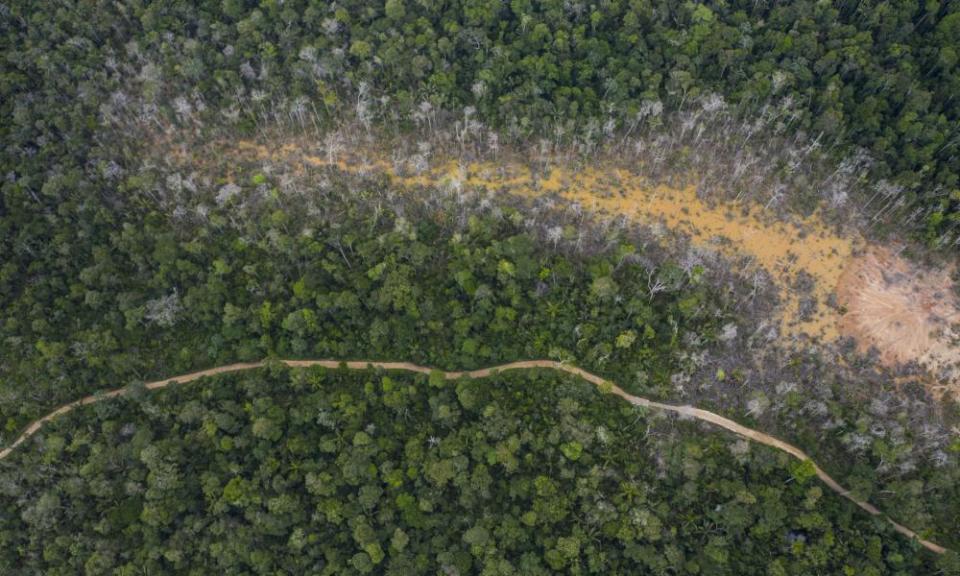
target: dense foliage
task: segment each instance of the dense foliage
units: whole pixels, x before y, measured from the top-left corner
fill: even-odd
[[[750,311],[760,305],[730,262],[703,254],[666,251],[644,230],[616,221],[592,222],[574,207],[551,207],[550,201],[528,204],[473,195],[400,195],[383,181],[355,180],[338,172],[320,171],[314,188],[289,187],[258,172],[238,172],[239,185],[170,180],[164,170],[144,170],[128,179],[123,212],[95,209],[74,228],[56,230],[51,246],[41,247],[16,239],[24,248],[7,266],[0,352],[7,442],[29,421],[56,405],[95,391],[219,364],[268,356],[409,360],[449,369],[478,367],[523,358],[553,358],[581,365],[643,395],[713,407],[800,444],[840,479],[880,506],[898,509],[897,519],[951,544],[959,486],[955,454],[960,446],[933,426],[930,404],[877,393],[878,381],[888,378],[854,356],[847,374],[815,355],[792,355],[768,373],[742,354],[758,333]]]
[[[3,56],[0,90],[0,135],[6,144],[2,171],[27,179],[23,186],[39,192],[52,168],[81,168],[99,126],[118,113],[148,119],[203,117],[214,127],[231,118],[252,130],[259,117],[300,117],[313,111],[334,122],[350,111],[363,123],[408,129],[441,111],[459,117],[464,107],[515,142],[577,134],[594,141],[630,131],[653,110],[672,110],[701,95],[718,94],[742,111],[740,121],[750,125],[769,104],[781,108],[779,126],[788,132],[809,134],[809,148],[824,147],[838,159],[867,153],[872,159],[872,177],[893,182],[880,188],[903,212],[918,206],[932,239],[957,224],[960,123],[960,10],[956,2],[755,2],[671,2],[663,0],[580,2],[390,0],[382,4],[358,0],[340,2],[219,0],[203,2],[68,2],[55,9],[31,1],[0,4],[0,50]]]
[[[782,453],[736,443],[728,436],[638,413],[614,396],[603,397],[589,384],[552,373],[508,373],[481,380],[449,382],[436,377],[314,369],[294,372],[278,367],[98,404],[59,422],[16,456],[18,467],[0,472],[0,561],[14,573],[74,574],[400,574],[663,574],[799,575],[813,573],[878,575],[933,573],[933,559],[813,481],[803,467]]]
[[[292,127],[318,140],[353,130],[364,144],[390,142],[417,154],[439,145],[496,152],[501,142],[538,151],[567,141],[578,152],[653,150],[665,172],[691,168],[680,162],[716,128],[730,172],[762,164],[765,178],[805,169],[803,155],[819,149],[827,160],[790,181],[833,203],[849,202],[847,185],[864,182],[861,216],[901,214],[941,247],[958,238],[959,4],[948,2],[602,2],[365,1],[60,2],[56,3],[0,2],[0,443],[6,445],[31,420],[84,394],[230,362],[275,356],[409,360],[451,370],[528,358],[571,361],[647,397],[702,405],[791,440],[864,498],[943,545],[960,548],[960,442],[948,430],[960,424],[956,403],[934,404],[912,377],[894,392],[890,374],[848,348],[781,348],[767,317],[775,299],[761,277],[742,278],[743,264],[580,209],[465,190],[426,189],[413,198],[382,180],[211,154],[256,134],[264,142]],[[729,449],[730,439],[684,423],[665,425],[555,376],[526,375],[437,388],[411,377],[330,373],[290,376],[280,370],[80,410],[0,465],[0,565],[25,573],[184,572],[443,571],[529,574],[548,569],[604,573],[931,573],[931,558],[822,489],[773,451]],[[766,155],[746,156],[747,140]]]
[[[726,313],[710,295],[703,265],[685,269],[668,261],[656,246],[641,253],[622,225],[587,237],[587,226],[578,230],[556,217],[557,242],[546,244],[524,226],[524,213],[507,206],[481,208],[479,200],[445,201],[433,209],[413,199],[397,208],[407,215],[371,208],[389,200],[389,188],[378,182],[369,189],[349,189],[341,183],[326,192],[311,189],[309,198],[287,198],[257,173],[244,193],[237,192],[199,215],[151,213],[108,223],[89,222],[82,244],[59,244],[60,255],[50,259],[36,258],[7,281],[2,323],[6,345],[0,350],[7,400],[0,407],[9,434],[55,405],[101,388],[233,361],[259,359],[272,354],[286,357],[400,359],[447,367],[473,368],[520,358],[551,358],[607,367],[612,376],[666,393],[670,375],[678,366],[681,350],[711,339]],[[581,257],[571,252],[574,243],[586,251]],[[114,219],[116,215],[102,211],[95,218]],[[730,274],[717,269],[716,279]]]

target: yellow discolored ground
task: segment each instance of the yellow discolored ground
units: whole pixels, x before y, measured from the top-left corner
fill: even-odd
[[[786,222],[768,216],[759,205],[705,201],[699,198],[694,187],[676,188],[651,184],[625,167],[602,162],[575,170],[561,165],[537,172],[528,165],[506,161],[463,164],[451,159],[416,168],[410,160],[398,162],[373,152],[352,150],[333,154],[311,154],[309,145],[293,142],[271,148],[252,142],[239,142],[235,152],[260,159],[281,160],[297,166],[335,166],[351,173],[383,173],[405,187],[436,186],[458,189],[479,187],[524,196],[534,196],[552,193],[595,212],[627,216],[686,234],[694,244],[735,255],[747,255],[777,283],[781,297],[779,320],[783,337],[804,335],[828,343],[842,336],[853,336],[863,350],[876,345],[885,363],[894,364],[915,360],[936,371],[960,360],[960,350],[951,343],[949,324],[960,320],[948,272],[924,272],[880,247],[870,247],[857,233],[838,233],[815,215]],[[827,305],[835,297],[841,306]],[[938,387],[956,386],[951,381]]]
[[[480,163],[463,166],[451,162],[416,176],[393,176],[406,185],[434,185],[477,186],[528,196],[555,193],[592,211],[617,215],[624,214],[649,223],[659,223],[667,228],[687,234],[695,244],[714,248],[731,254],[747,254],[779,283],[783,300],[781,319],[783,334],[804,334],[825,340],[837,338],[837,311],[825,304],[837,285],[845,263],[862,241],[855,237],[845,237],[831,231],[814,217],[791,223],[761,217],[759,208],[733,204],[710,205],[698,198],[694,187],[678,189],[661,185],[651,186],[640,177],[620,168],[608,167],[585,168],[576,171],[554,166],[545,177],[535,176],[529,168],[520,166],[495,166],[488,163]],[[809,293],[794,289],[799,271],[804,271],[813,281]],[[801,315],[802,299],[816,299],[817,311],[805,316]]]
[[[881,361],[888,365],[896,365],[911,361],[917,361],[935,373],[947,371],[960,361],[960,348],[951,342],[958,336],[951,325],[960,321],[960,309],[953,289],[950,270],[925,270],[907,261],[886,248],[874,246],[867,250],[863,255],[851,260],[845,268],[838,288],[839,303],[848,310],[840,322],[841,332],[854,337],[862,350],[875,346],[881,353]],[[935,392],[943,393],[951,388],[959,390],[957,374],[944,374],[939,384],[933,387]]]

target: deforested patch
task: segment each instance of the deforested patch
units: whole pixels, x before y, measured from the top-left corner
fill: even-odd
[[[958,333],[955,326],[960,320],[960,304],[954,291],[950,268],[929,269],[910,262],[886,248],[872,247],[847,263],[837,289],[838,301],[844,313],[839,325],[842,335],[854,337],[861,350],[878,349],[880,361],[890,367],[915,362],[927,368],[937,380],[933,390],[939,397],[951,390],[955,393],[960,389],[960,348],[957,344]]]

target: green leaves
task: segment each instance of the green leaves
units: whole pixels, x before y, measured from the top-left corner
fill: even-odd
[[[793,478],[801,485],[803,485],[816,476],[816,468],[812,461],[808,460],[803,460],[792,465],[790,470]]]
[[[373,51],[373,48],[371,44],[362,40],[356,40],[351,43],[349,51],[352,56],[362,61],[368,59],[371,55]]]
[[[800,573],[813,564],[832,574],[855,564],[858,570],[929,572],[929,562],[905,540],[878,537],[875,554],[864,544],[879,528],[872,518],[838,507],[833,494],[812,483],[810,462],[791,464],[790,472],[803,489],[785,488],[782,468],[758,452],[756,466],[731,455],[726,437],[690,423],[652,420],[612,399],[594,394],[590,384],[556,373],[505,372],[488,381],[461,381],[454,387],[428,387],[420,374],[308,370],[309,387],[297,370],[267,370],[222,375],[217,381],[165,389],[155,401],[171,410],[158,410],[130,402],[95,430],[151,430],[141,450],[114,434],[88,436],[86,447],[62,446],[56,467],[64,478],[36,473],[50,468],[42,453],[25,452],[17,473],[22,479],[6,489],[38,495],[19,511],[19,498],[0,497],[0,509],[11,522],[0,527],[0,540],[32,553],[19,560],[45,574],[50,567],[91,561],[86,547],[109,536],[137,564],[172,570],[183,565],[211,570],[241,564],[306,573],[318,563],[355,573],[433,573],[454,565],[465,571],[488,562],[536,573],[547,569],[598,573],[635,573],[678,566],[705,573],[711,567],[747,574],[757,565],[757,549],[764,549],[763,562],[785,573]],[[454,426],[436,418],[442,406],[476,405],[477,410],[464,410]],[[387,394],[410,391],[403,416],[386,401]],[[157,557],[151,547],[162,535],[180,543]],[[134,491],[124,498],[90,497],[93,490],[106,495]],[[231,451],[219,449],[224,437],[236,444]],[[47,443],[53,448],[60,444],[54,428]],[[255,448],[273,436],[269,451]]]
[[[478,525],[472,527],[465,532],[462,538],[464,542],[471,546],[483,546],[487,544],[491,537],[489,532],[482,526]]]
[[[404,4],[404,0],[387,0],[385,4],[385,13],[388,18],[394,21],[400,21],[406,16],[406,10]]]
[[[574,442],[565,443],[560,446],[561,451],[566,458],[571,461],[578,461],[583,451],[583,446],[579,442],[573,441]]]
[[[602,302],[608,301],[614,298],[618,293],[619,287],[615,281],[609,276],[603,276],[593,280],[590,286],[590,294],[596,299]]]
[[[633,345],[637,338],[637,333],[633,330],[628,330],[619,334],[616,339],[615,344],[616,348],[627,349]]]

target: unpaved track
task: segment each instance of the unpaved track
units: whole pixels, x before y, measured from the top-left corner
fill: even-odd
[[[944,547],[919,537],[917,533],[894,521],[868,502],[859,500],[818,466],[799,448],[762,432],[748,428],[718,414],[688,405],[678,405],[665,404],[629,394],[610,381],[572,365],[546,360],[528,360],[514,362],[472,371],[455,371],[441,372],[447,380],[455,380],[463,377],[484,378],[503,371],[525,369],[548,369],[560,371],[579,377],[597,386],[603,391],[608,391],[637,406],[672,412],[711,423],[750,440],[781,450],[802,461],[811,460],[817,476],[830,488],[871,515],[886,518],[897,532],[917,541],[925,548],[939,554],[947,552]],[[277,360],[290,367],[303,368],[313,367],[338,368],[342,366],[355,370],[374,368],[430,374],[435,369],[406,362],[315,360]],[[46,423],[79,407],[126,394],[127,389],[119,388],[102,394],[88,396],[63,406],[30,424],[22,434],[8,447],[0,451],[0,460],[4,459],[18,446],[37,432]],[[187,383],[211,376],[266,367],[268,362],[230,364],[148,383],[145,387],[150,390],[162,388],[177,383]]]

